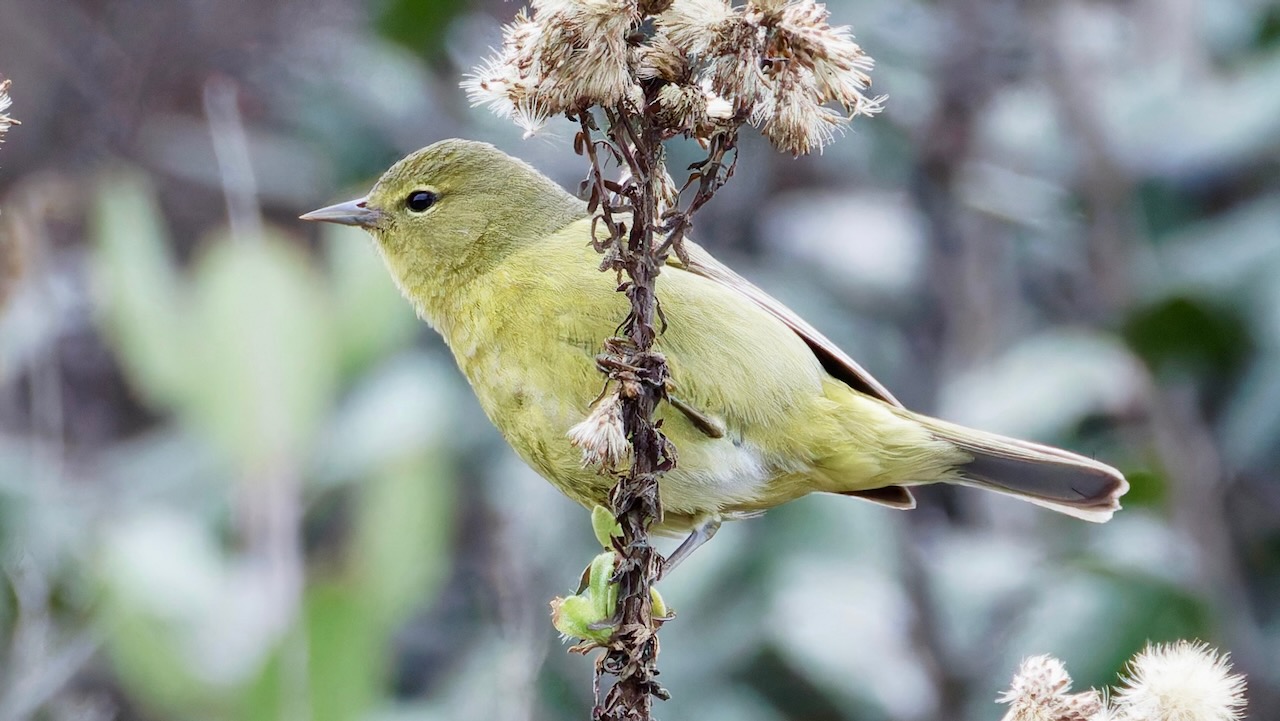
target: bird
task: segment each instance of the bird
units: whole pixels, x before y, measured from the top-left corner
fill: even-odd
[[[966,427],[907,410],[883,384],[801,317],[689,240],[682,258],[670,257],[655,284],[666,323],[654,346],[666,359],[671,380],[669,399],[655,413],[679,460],[658,482],[663,514],[655,533],[686,537],[665,563],[671,569],[714,535],[724,521],[748,518],[813,492],[851,496],[896,509],[915,508],[914,487],[936,483],[971,486],[1011,496],[1088,522],[1110,521],[1129,485],[1122,473],[1105,463],[1065,450]],[[488,418],[522,459],[569,498],[589,508],[605,503],[614,478],[583,462],[583,434],[611,432],[598,410],[604,381],[595,358],[631,308],[613,273],[601,272],[588,205],[531,166],[487,143],[449,138],[413,152],[387,170],[364,197],[311,211],[300,218],[366,229],[396,285],[420,317],[443,337]]]

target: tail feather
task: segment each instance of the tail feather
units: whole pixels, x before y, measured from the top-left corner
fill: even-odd
[[[1128,491],[1129,483],[1119,471],[1103,463],[1065,450],[976,430],[926,417],[917,417],[935,435],[954,444],[973,458],[958,468],[958,482],[1014,496],[1049,509],[1091,522],[1107,522],[1120,507],[1119,499]]]

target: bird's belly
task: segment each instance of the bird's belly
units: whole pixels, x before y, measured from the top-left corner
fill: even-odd
[[[769,484],[779,474],[769,466],[762,451],[748,443],[731,441],[727,438],[707,439],[677,445],[677,466],[666,474],[660,483],[664,508],[675,514],[721,513],[744,508],[753,508],[766,496]]]
[[[665,530],[683,531],[699,517],[723,515],[757,510],[782,501],[772,499],[771,483],[784,474],[767,458],[765,453],[751,443],[726,437],[713,439],[697,432],[679,412],[664,404],[657,413],[665,429],[671,432],[677,453],[676,467],[664,474],[660,482],[661,499],[666,517]],[[571,445],[568,435],[570,428],[585,417],[585,410],[574,411],[575,405],[565,404],[499,402],[488,414],[508,442],[521,458],[568,497],[588,507],[606,502],[615,478],[592,467],[583,467],[581,451]]]

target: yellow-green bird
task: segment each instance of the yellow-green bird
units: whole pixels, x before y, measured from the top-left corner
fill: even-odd
[[[656,284],[668,325],[655,344],[670,365],[672,403],[659,406],[663,429],[678,450],[678,465],[662,477],[660,489],[665,516],[658,532],[690,534],[668,561],[668,568],[712,536],[722,521],[750,516],[815,491],[855,496],[896,508],[913,508],[912,486],[940,482],[971,485],[1007,494],[1087,521],[1109,521],[1128,485],[1122,474],[1108,465],[1059,449],[958,426],[906,410],[881,384],[807,322],[689,241],[688,264],[672,259]],[[302,219],[360,226],[371,234],[396,284],[422,317],[443,336],[486,413],[517,453],[567,496],[588,507],[605,503],[612,479],[583,464],[583,452],[572,444],[603,414],[591,415],[604,383],[594,358],[630,309],[612,274],[600,272],[587,205],[527,164],[486,144],[454,139],[423,148],[390,167],[366,197],[307,213]]]

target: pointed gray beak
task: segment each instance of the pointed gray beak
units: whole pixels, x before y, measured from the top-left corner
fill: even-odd
[[[328,222],[367,228],[375,227],[381,215],[381,212],[367,207],[367,197],[354,200],[325,207],[302,215],[299,219],[307,221]]]

